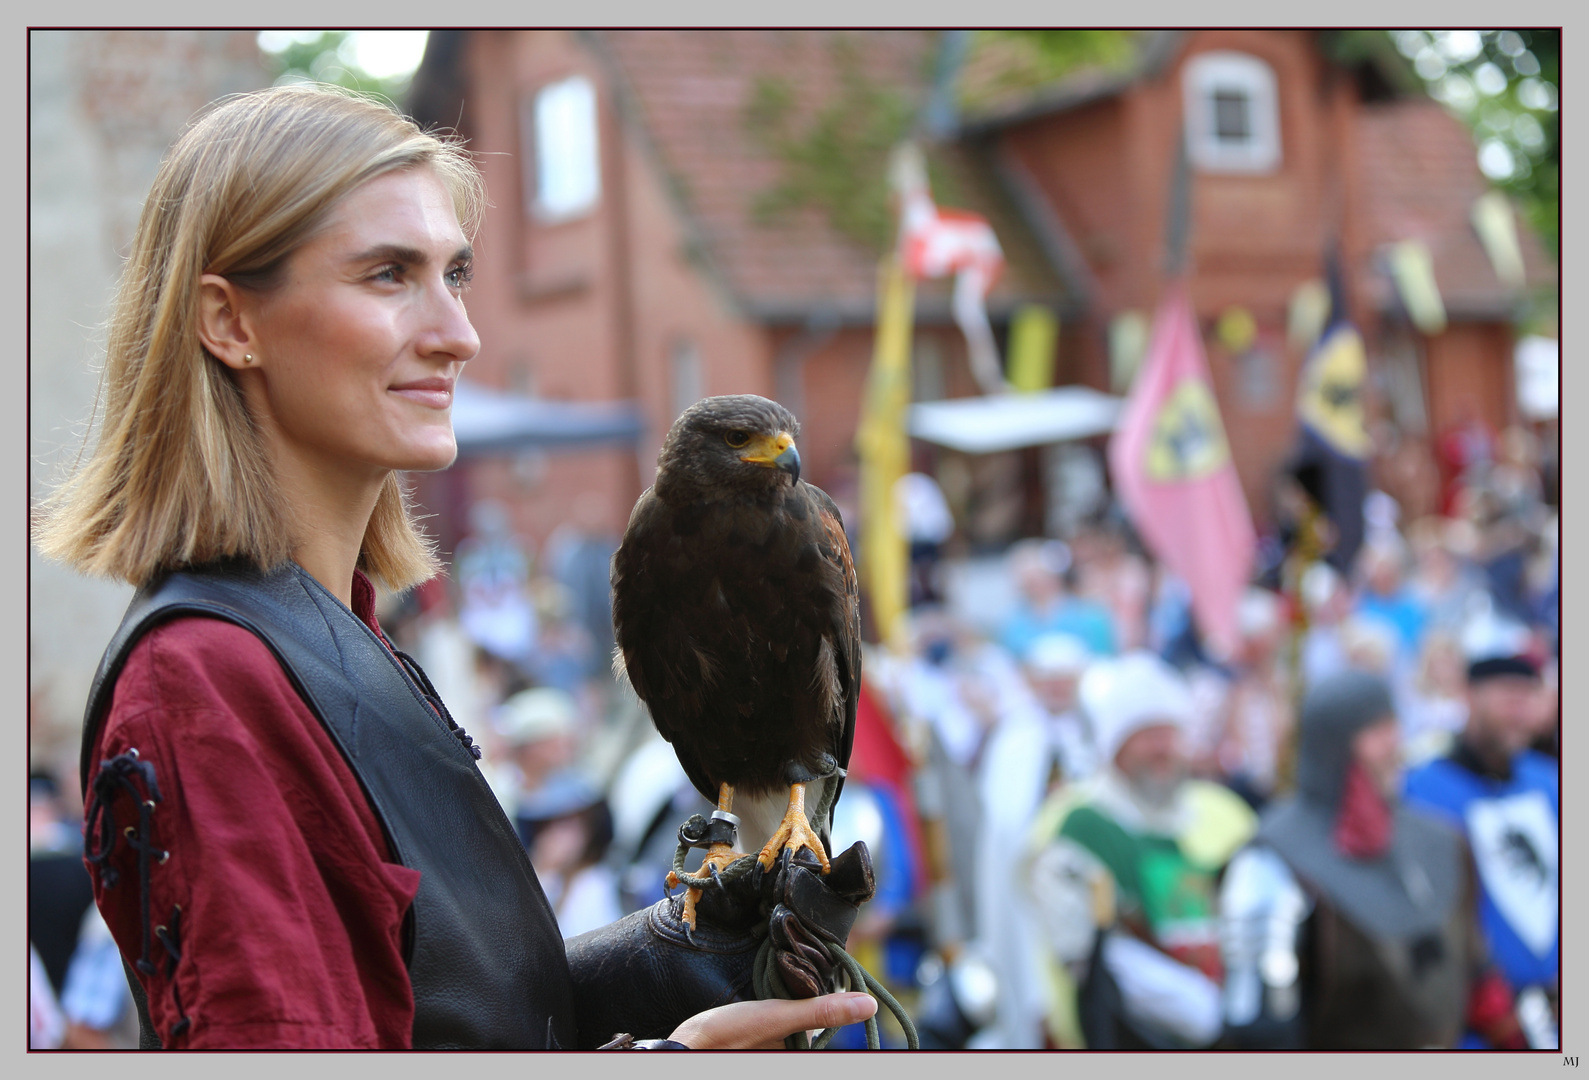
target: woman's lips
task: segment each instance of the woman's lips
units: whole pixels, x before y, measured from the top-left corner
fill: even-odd
[[[389,388],[391,392],[423,406],[436,409],[446,409],[450,407],[453,397],[453,381],[445,378],[429,378]]]

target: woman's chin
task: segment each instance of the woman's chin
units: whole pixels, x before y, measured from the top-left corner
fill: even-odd
[[[443,470],[453,464],[457,457],[457,448],[455,439],[449,434],[445,441],[439,440],[431,444],[413,447],[410,453],[403,455],[401,462],[393,466],[395,470],[407,472],[431,472]]]

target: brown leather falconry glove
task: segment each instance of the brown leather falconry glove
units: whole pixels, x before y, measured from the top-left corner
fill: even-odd
[[[579,1047],[595,1048],[626,1032],[638,1040],[667,1038],[685,1019],[711,1008],[756,997],[754,967],[764,940],[771,938],[770,959],[790,997],[805,998],[842,989],[843,972],[833,964],[822,942],[845,943],[862,904],[871,898],[876,887],[869,852],[859,841],[830,861],[830,874],[822,875],[808,851],[779,861],[770,872],[752,871],[706,888],[697,906],[697,925],[692,934],[682,920],[683,896],[677,894],[609,925],[569,940],[566,951],[573,979]]]

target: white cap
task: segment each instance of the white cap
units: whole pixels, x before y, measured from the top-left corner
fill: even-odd
[[[1093,660],[1092,654],[1084,641],[1073,635],[1061,633],[1051,633],[1040,636],[1030,645],[1023,659],[1027,669],[1035,674],[1060,676],[1081,674]]]
[[[550,687],[540,687],[522,691],[512,696],[501,706],[498,717],[498,729],[510,745],[519,746],[570,733],[574,730],[577,710],[573,697],[565,691]]]
[[[1508,658],[1524,655],[1529,651],[1532,641],[1530,631],[1525,625],[1487,605],[1481,608],[1465,622],[1461,636],[1461,645],[1464,657],[1470,664],[1488,660]]]
[[[1279,598],[1274,592],[1257,587],[1249,587],[1244,593],[1238,605],[1238,626],[1243,637],[1252,638],[1269,633],[1279,628],[1283,614]]]
[[[1378,616],[1359,612],[1342,621],[1339,631],[1340,644],[1347,652],[1361,657],[1377,670],[1381,670],[1395,659],[1398,652],[1398,632],[1393,624]]]
[[[1178,671],[1153,653],[1139,650],[1112,660],[1103,660],[1093,664],[1080,681],[1079,698],[1093,726],[1097,747],[1102,761],[1111,762],[1122,745],[1136,731],[1161,724],[1172,724],[1186,731],[1193,721],[1193,700],[1188,682]]]

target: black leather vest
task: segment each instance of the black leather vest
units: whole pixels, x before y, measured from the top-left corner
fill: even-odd
[[[522,845],[465,745],[425,701],[422,690],[369,628],[304,570],[291,563],[270,573],[228,568],[174,574],[138,592],[105,654],[90,693],[82,746],[83,785],[113,687],[132,645],[151,627],[179,616],[198,615],[220,618],[246,628],[267,645],[356,775],[386,835],[394,860],[422,873],[403,947],[415,999],[413,1045],[417,1048],[574,1048],[576,1039],[572,987],[562,936]]]

